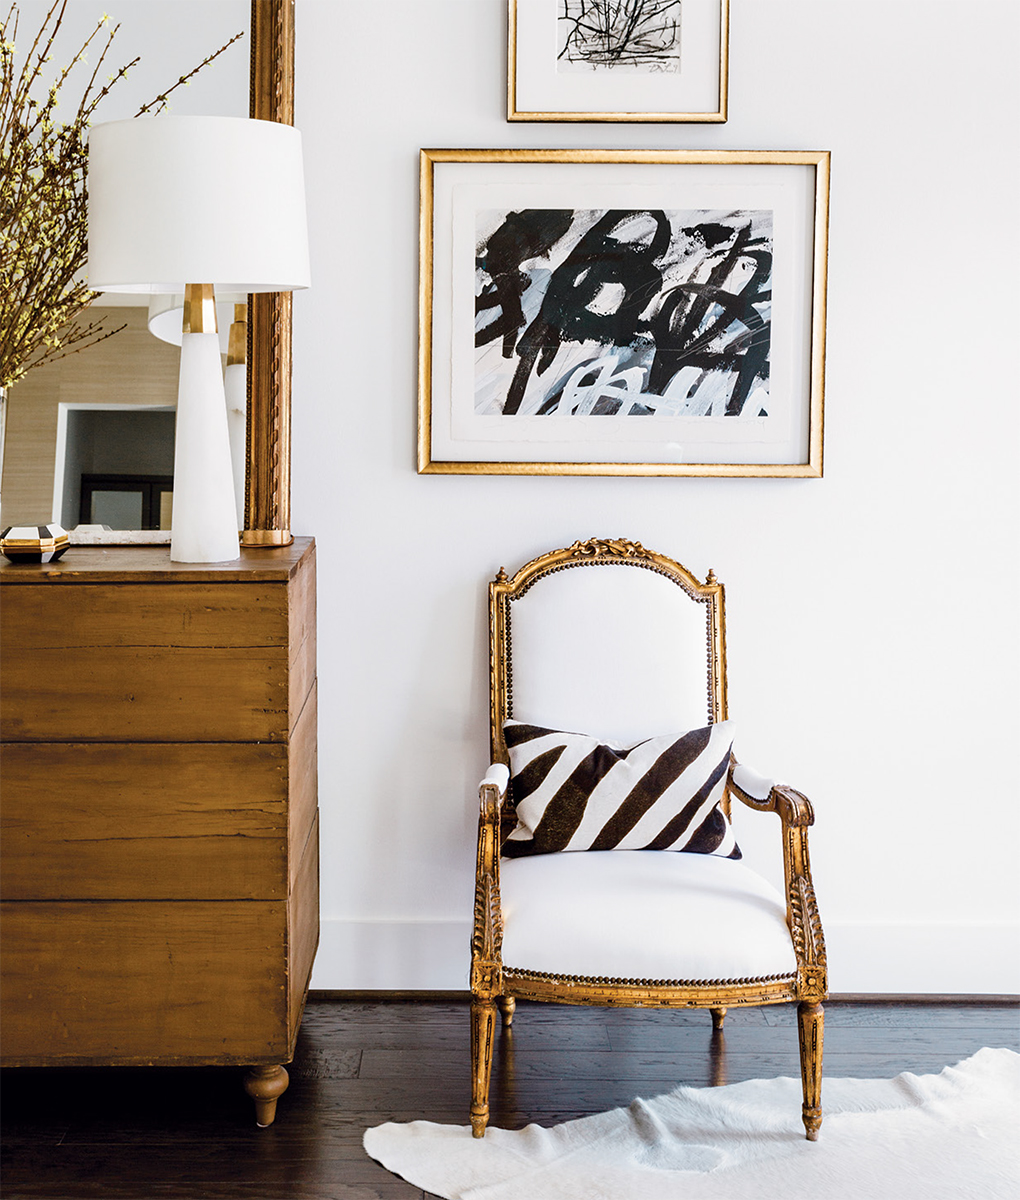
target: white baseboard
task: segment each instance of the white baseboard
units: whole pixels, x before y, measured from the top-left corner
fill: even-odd
[[[998,993],[1020,994],[1020,923],[863,923],[826,921],[825,929],[830,991],[840,993],[961,994]]]
[[[862,923],[832,921],[825,924],[830,991],[840,993],[945,994],[1020,993],[1020,924]],[[467,989],[471,920],[391,919],[355,920],[324,918],[321,924],[321,940],[310,987],[321,990],[442,991]]]
[[[320,941],[310,987],[314,989],[331,990],[401,991],[462,990],[468,988],[472,923],[470,918],[445,921],[402,919],[351,920],[323,918],[320,925]]]

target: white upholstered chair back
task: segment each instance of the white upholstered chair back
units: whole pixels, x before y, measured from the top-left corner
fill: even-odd
[[[722,589],[714,580],[704,586],[678,564],[627,542],[590,542],[545,556],[524,568],[494,600],[501,605],[503,627],[494,652],[505,656],[506,717],[594,736],[604,741],[626,745],[648,737],[701,726],[725,718]],[[630,552],[583,554],[576,549],[587,547],[628,547]],[[494,723],[500,719],[494,703]]]

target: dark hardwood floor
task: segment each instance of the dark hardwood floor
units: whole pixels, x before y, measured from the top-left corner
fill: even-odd
[[[3,1198],[62,1200],[242,1200],[422,1200],[423,1192],[393,1177],[366,1156],[360,1144],[364,1128],[389,1120],[423,1119],[466,1125],[469,1099],[467,1004],[458,1000],[313,1000],[309,1002],[291,1078],[274,1126],[258,1131],[235,1069],[8,1070],[3,1077]],[[722,1037],[713,1037],[708,1012],[587,1009],[521,1004],[511,1032],[499,1034],[493,1076],[493,1124],[516,1128],[533,1121],[547,1125],[628,1103],[637,1095],[652,1096],[682,1084],[701,1086],[798,1072],[795,1014],[789,1006],[730,1011]],[[936,1072],[987,1045],[1020,1049],[1018,1007],[1010,1003],[829,1002],[826,1006],[825,1071],[830,1076],[888,1077],[901,1071]]]

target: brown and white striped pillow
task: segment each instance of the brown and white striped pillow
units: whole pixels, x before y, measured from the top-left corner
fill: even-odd
[[[741,858],[730,823],[721,806],[733,739],[732,723],[727,721],[693,730],[654,737],[624,748],[602,744],[588,735],[557,731],[517,721],[504,723],[504,736],[510,759],[511,791],[519,822],[503,845],[502,853],[508,857],[564,851],[635,849],[682,851]]]

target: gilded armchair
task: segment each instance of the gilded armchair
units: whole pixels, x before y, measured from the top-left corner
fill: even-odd
[[[822,1118],[820,1095],[826,966],[823,936],[810,873],[807,834],[814,817],[808,798],[737,763],[731,752],[726,697],[724,590],[711,571],[702,584],[681,564],[629,541],[592,539],[539,557],[508,578],[503,569],[490,585],[491,766],[481,784],[471,975],[472,1131],[481,1138],[489,1119],[489,1087],[497,1006],[509,1025],[517,998],[581,1005],[709,1008],[718,1029],[728,1007],[797,1001],[803,1098],[802,1116],[808,1140],[817,1140]],[[785,896],[740,861],[729,820],[732,796],[753,810],[776,813],[781,823]],[[611,781],[627,774],[633,788],[621,802]]]

